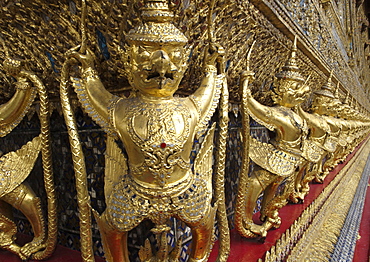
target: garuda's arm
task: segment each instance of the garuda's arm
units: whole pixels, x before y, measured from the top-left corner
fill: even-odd
[[[254,98],[251,93],[250,89],[246,89],[246,96],[245,96],[247,100],[245,104],[246,104],[246,109],[249,115],[258,123],[264,126],[270,130],[272,132],[275,128],[275,123],[277,119],[276,117],[276,113],[273,107],[269,107],[261,104],[256,100]]]
[[[198,135],[203,133],[208,123],[215,111],[218,105],[222,86],[226,80],[223,70],[217,70],[215,65],[217,60],[222,60],[221,57],[224,52],[223,48],[219,46],[212,46],[213,49],[217,49],[211,54],[207,54],[206,63],[204,67],[204,76],[201,82],[200,86],[194,94],[189,97],[194,104],[198,112],[199,119],[197,126],[196,131]]]
[[[301,105],[297,105],[296,107],[297,111],[298,114],[303,118],[308,121],[309,121],[309,120],[312,116],[313,115],[308,113],[302,109]]]
[[[323,130],[318,129],[320,126],[319,122],[321,119],[321,121],[323,120],[313,114],[311,114],[307,112],[302,109],[301,105],[297,105],[296,108],[296,113],[306,121],[311,131],[316,129],[317,130],[319,130],[319,132],[326,131],[324,132],[329,132],[328,128],[329,128],[328,126],[324,126],[324,124],[321,125],[322,127],[327,129]],[[311,132],[311,136],[312,134]]]
[[[297,113],[307,122],[309,127],[311,130],[311,137],[320,136],[324,134],[325,133],[329,134],[330,132],[330,128],[328,124],[326,122],[321,116],[317,116],[316,114],[312,114],[308,113],[302,109],[301,105],[299,105],[295,108],[297,108]]]
[[[86,113],[108,133],[113,135],[115,134],[112,122],[111,115],[113,110],[116,103],[120,98],[112,94],[108,91],[105,88],[99,77],[97,72],[94,68],[93,59],[89,51],[88,50],[85,56],[76,52],[72,52],[71,56],[79,60],[82,64],[82,79],[76,78],[71,78],[72,81],[79,100]]]
[[[16,91],[12,98],[6,103],[0,106],[0,137],[3,137],[13,130],[19,123],[23,118],[28,111],[34,100],[36,92],[32,85],[28,82],[26,78],[22,77],[18,77],[17,81],[15,85]]]

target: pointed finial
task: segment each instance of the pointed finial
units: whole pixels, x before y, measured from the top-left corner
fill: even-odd
[[[332,85],[332,81],[333,71],[332,69],[326,83],[322,86],[320,90],[314,92],[315,95],[321,96],[325,96],[331,98],[335,98],[332,89],[333,91]]]
[[[333,75],[333,71],[335,70],[331,69],[330,74],[328,80],[328,82],[331,82]]]
[[[349,92],[347,92],[345,99],[343,103],[348,105],[349,103]]]
[[[338,81],[335,91],[334,96],[336,99],[339,99],[339,81]]]
[[[297,36],[295,36],[294,39],[292,49],[291,47],[290,59],[287,61],[286,66],[288,65],[291,66],[297,66],[296,55],[297,57]]]
[[[249,71],[250,71],[250,61],[251,53],[256,42],[256,40],[254,40],[247,53],[246,58],[246,70]]]
[[[277,73],[276,76],[278,79],[282,79],[291,80],[299,82],[304,82],[304,77],[300,74],[296,59],[297,55],[297,39],[296,35],[293,42],[293,46],[292,46],[290,51],[290,55],[286,63],[283,67],[281,72]]]
[[[296,59],[297,55],[297,37],[296,35],[293,42],[293,46],[291,48],[290,52],[290,56],[288,60],[285,65],[285,67],[297,67],[297,63]]]
[[[169,43],[173,44],[184,45],[188,41],[184,34],[171,23],[174,17],[173,13],[170,9],[167,0],[145,0],[144,5],[141,9],[141,15],[143,23],[130,30],[126,37],[129,43],[133,43],[137,42],[142,43]]]
[[[293,49],[297,50],[297,37],[295,34],[293,45]]]

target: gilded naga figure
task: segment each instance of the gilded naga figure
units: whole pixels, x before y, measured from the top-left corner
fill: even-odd
[[[236,227],[241,235],[248,238],[261,237],[266,237],[268,229],[277,228],[282,224],[279,215],[279,209],[286,205],[289,196],[294,190],[295,179],[302,171],[306,162],[304,158],[302,148],[307,136],[308,129],[305,120],[292,109],[304,101],[309,89],[299,71],[296,60],[296,39],[295,39],[289,58],[281,72],[277,74],[274,83],[274,100],[277,106],[269,107],[261,104],[253,98],[248,85],[253,76],[253,72],[249,71],[249,65],[247,67],[247,71],[243,73],[241,77],[243,106],[243,141],[244,145],[243,160],[239,184],[236,208]],[[249,116],[275,133],[275,135],[270,144],[260,142],[250,137],[247,121]],[[263,192],[263,197],[261,209],[261,216],[262,226],[254,223],[253,216],[257,200]],[[249,161],[248,156],[256,165],[249,175]],[[281,193],[277,194],[278,187],[285,181],[285,185]],[[249,64],[249,53],[247,60]]]
[[[154,224],[152,231],[157,237],[160,248],[154,255],[148,241],[139,253],[141,261],[174,261],[178,259],[176,250],[169,254],[165,235],[170,231],[169,218],[174,217],[186,223],[192,230],[192,247],[189,261],[207,261],[213,242],[215,215],[225,202],[219,194],[214,192],[223,188],[223,172],[217,172],[216,189],[212,185],[213,168],[212,164],[214,125],[210,128],[209,122],[219,103],[221,94],[227,92],[226,82],[222,66],[223,47],[211,42],[205,53],[204,75],[200,86],[194,94],[184,98],[174,97],[185,72],[190,52],[185,35],[172,24],[173,14],[169,7],[167,0],[146,0],[141,10],[142,24],[136,26],[125,35],[128,45],[128,60],[126,64],[130,83],[134,90],[133,94],[128,98],[116,96],[107,91],[94,68],[93,56],[89,50],[83,52],[72,49],[67,56],[81,62],[82,79],[73,79],[75,90],[84,109],[108,134],[105,170],[105,184],[104,188],[107,207],[101,216],[95,212],[101,234],[106,257],[108,261],[120,262],[129,261],[129,255],[127,245],[127,233],[145,220],[151,220]],[[190,156],[195,138],[205,136],[192,168],[190,164]],[[117,138],[122,141],[127,155],[123,153],[116,143]],[[63,111],[70,127],[73,123],[68,118],[68,108]],[[226,261],[228,254],[224,255],[219,261]],[[217,215],[226,219],[224,211]]]
[[[23,260],[32,259],[42,260],[51,255],[54,250],[56,243],[57,225],[55,196],[51,160],[49,118],[49,109],[46,91],[40,79],[32,72],[24,69],[24,61],[10,58],[8,54],[3,64],[3,68],[6,73],[16,79],[15,87],[16,91],[12,98],[4,104],[0,105],[0,136],[4,137],[16,127],[27,113],[38,92],[40,101],[40,112],[41,134],[15,152],[10,152],[0,157],[0,247],[16,254]],[[45,189],[48,197],[48,230],[47,230],[39,199],[30,186],[25,180],[29,175],[32,170],[41,150],[42,154],[42,161],[43,165]],[[15,235],[18,229],[12,219],[12,207],[16,208],[24,214],[31,224],[34,233],[34,237],[32,241],[21,246],[15,243]]]

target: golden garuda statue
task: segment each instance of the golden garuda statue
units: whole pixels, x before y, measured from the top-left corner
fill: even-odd
[[[326,160],[323,167],[324,177],[341,161],[341,156],[345,149],[347,144],[347,140],[346,135],[349,127],[347,125],[346,117],[343,117],[342,114],[343,110],[348,106],[340,100],[339,91],[339,81],[334,94],[334,99],[330,99],[327,110],[329,111],[331,115],[335,117],[339,123],[340,129],[339,135],[336,139],[337,141],[335,150],[333,153],[329,153],[326,157]]]
[[[82,79],[72,79],[79,100],[83,108],[107,133],[107,143],[104,190],[107,207],[101,216],[94,211],[102,238],[106,259],[113,262],[129,261],[127,242],[128,232],[145,220],[150,220],[155,224],[151,231],[156,235],[159,248],[154,255],[148,241],[138,254],[142,261],[175,261],[179,255],[176,248],[169,253],[166,236],[170,229],[169,218],[174,217],[184,222],[192,230],[192,244],[190,261],[207,261],[213,243],[215,216],[217,212],[221,237],[220,261],[226,261],[228,250],[228,231],[223,193],[223,174],[225,155],[225,143],[227,128],[227,89],[223,66],[223,48],[214,43],[210,32],[210,44],[205,52],[204,63],[204,74],[200,87],[189,97],[174,97],[185,72],[191,50],[183,33],[172,24],[173,16],[167,0],[146,0],[141,8],[142,23],[134,27],[125,37],[128,42],[126,68],[131,86],[136,90],[127,98],[114,95],[107,91],[94,68],[93,54],[83,45],[69,51],[62,73],[61,97],[66,122],[69,129],[77,179],[78,194],[86,195],[86,175],[73,117],[66,85],[69,67],[77,60],[81,63]],[[209,122],[220,102],[223,110],[220,115],[220,148],[213,178],[214,169],[212,163],[215,123],[210,127]],[[195,138],[202,138],[201,146],[192,167],[190,161],[190,155],[193,148]],[[88,211],[86,216],[81,218],[81,235],[89,235]],[[85,261],[93,260],[88,249],[89,241],[82,240],[82,251]],[[80,211],[88,209],[88,197],[79,197]],[[125,150],[125,154],[115,142],[121,140]],[[216,187],[211,186],[214,177]]]
[[[16,254],[23,260],[32,259],[42,260],[50,256],[55,249],[57,232],[56,204],[52,169],[50,140],[49,119],[49,107],[46,90],[40,79],[33,72],[25,70],[25,64],[23,60],[10,58],[5,45],[3,45],[6,52],[6,57],[3,64],[3,68],[6,74],[16,79],[15,87],[16,91],[12,98],[4,104],[0,105],[0,137],[4,137],[14,129],[19,124],[30,108],[38,92],[40,101],[40,112],[39,116],[41,125],[41,131],[40,135],[36,137],[18,150],[14,152],[10,152],[0,157],[0,247]],[[32,170],[41,150],[42,156],[42,162],[44,174],[44,180],[45,188],[48,199],[48,231],[46,227],[45,219],[42,212],[40,200],[29,185],[25,180],[29,175]],[[16,208],[24,214],[31,224],[34,233],[34,237],[32,241],[22,246],[15,244],[17,228],[12,219],[12,207]]]
[[[341,104],[337,106],[333,105],[333,112],[332,114],[341,118],[341,122],[342,128],[341,135],[339,141],[341,145],[340,151],[335,155],[334,164],[345,160],[347,155],[352,152],[355,147],[362,141],[363,132],[368,124],[364,117],[359,113],[355,106],[349,104],[349,94],[346,95],[345,101]]]
[[[338,140],[340,136],[342,127],[342,121],[334,116],[337,115],[333,109],[334,103],[337,103],[333,90],[332,80],[332,72],[327,81],[327,83],[322,86],[320,90],[314,92],[314,101],[312,107],[313,112],[323,118],[329,126],[329,131],[325,138],[324,144],[324,148],[326,152],[326,163],[324,164],[330,163],[330,159],[335,159],[335,152],[338,144]],[[328,168],[324,166],[322,170],[318,169],[314,174],[316,182],[322,183],[329,172]]]
[[[327,100],[333,100],[335,97],[331,90],[332,86],[331,80],[332,78],[332,72],[331,72],[327,82],[320,90],[314,92],[314,98],[311,109],[312,113],[305,112],[300,105],[297,108],[297,112],[307,123],[310,129],[308,140],[309,146],[312,153],[305,171],[305,175],[297,177],[295,198],[291,199],[295,202],[299,201],[303,201],[305,196],[309,193],[309,183],[314,179],[318,180],[322,182],[324,176],[323,163],[324,158],[334,153],[336,149],[338,138],[338,131],[333,126],[333,119],[325,117],[327,111],[329,110],[330,106],[327,102]]]
[[[249,65],[242,75],[243,134],[244,151],[237,198],[235,223],[237,229],[242,236],[249,238],[266,236],[269,229],[279,227],[281,223],[279,215],[279,209],[286,205],[289,197],[294,191],[294,185],[296,177],[304,168],[306,161],[303,157],[304,153],[302,149],[307,136],[308,129],[305,120],[291,109],[304,101],[309,89],[299,71],[296,59],[297,48],[295,39],[289,58],[281,72],[277,74],[274,83],[273,96],[276,106],[270,107],[260,104],[252,95],[248,85],[253,76],[253,72],[249,71]],[[249,116],[275,133],[275,137],[270,144],[260,142],[250,136],[248,127]],[[263,196],[260,219],[264,221],[261,226],[253,222],[253,216],[257,200],[263,191]],[[249,175],[249,157],[256,165]],[[281,193],[277,195],[277,189],[284,180],[285,185]],[[249,60],[249,53],[246,60]]]

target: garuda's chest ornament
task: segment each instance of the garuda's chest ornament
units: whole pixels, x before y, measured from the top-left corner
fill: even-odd
[[[131,173],[138,177],[143,176],[148,172],[153,174],[154,183],[160,186],[165,186],[173,173],[175,166],[182,169],[188,170],[190,167],[190,160],[184,160],[183,153],[184,144],[190,140],[190,129],[192,118],[189,108],[185,106],[183,99],[175,99],[165,104],[148,103],[135,99],[127,102],[127,113],[125,122],[128,123],[126,131],[132,142],[139,148],[142,153],[144,158],[144,162],[138,165],[130,165]]]

